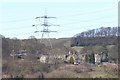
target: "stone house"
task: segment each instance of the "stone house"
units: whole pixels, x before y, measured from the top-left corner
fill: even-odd
[[[39,61],[42,63],[47,63],[48,61],[48,55],[42,55],[38,58],[38,62]]]
[[[97,54],[96,52],[95,57],[95,62],[96,64],[100,64],[101,62],[102,55],[101,54]]]

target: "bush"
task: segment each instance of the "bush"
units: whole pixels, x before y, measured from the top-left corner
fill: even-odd
[[[6,63],[2,65],[2,72],[6,72],[9,71],[9,68],[7,63]]]
[[[70,56],[70,63],[72,63],[73,65],[75,58],[74,60],[74,56]]]
[[[93,51],[89,56],[89,63],[91,63],[95,64],[95,57]]]
[[[85,55],[85,61],[87,64],[88,60],[88,55]]]

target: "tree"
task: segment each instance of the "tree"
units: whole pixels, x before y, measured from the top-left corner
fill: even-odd
[[[107,36],[110,37],[111,33],[110,34],[111,28],[112,27],[107,27]]]
[[[70,57],[70,63],[72,63],[73,65],[75,58],[74,60],[74,56],[72,54]]]
[[[118,45],[112,45],[114,46],[109,46],[107,47],[108,51],[108,56],[109,60],[117,60],[119,56],[118,55]]]
[[[10,47],[8,40],[10,39],[7,39],[3,38],[2,41],[2,56],[4,57],[8,57],[10,52],[9,46]]]
[[[89,56],[89,62],[95,64],[95,57],[93,51],[92,52]]]
[[[29,39],[36,39],[36,37],[32,35],[29,37],[27,38]]]
[[[14,40],[18,40],[17,37],[13,37],[12,39]]]
[[[118,31],[116,32],[118,32],[118,36],[120,36],[120,27],[118,27]]]
[[[85,58],[85,62],[87,63],[89,61],[88,56],[86,53]]]
[[[6,37],[0,34],[0,39],[3,38],[4,38]]]
[[[103,46],[103,50],[101,54],[102,54],[102,58],[101,61],[104,62],[108,62],[108,51],[106,46]]]

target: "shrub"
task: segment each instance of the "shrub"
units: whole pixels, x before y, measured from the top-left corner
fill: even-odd
[[[70,63],[72,63],[73,65],[75,58],[74,60],[74,56],[70,56]]]

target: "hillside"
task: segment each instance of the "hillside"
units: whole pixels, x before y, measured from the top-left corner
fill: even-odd
[[[118,43],[118,39],[119,41],[118,36],[120,36],[119,30],[120,32],[120,27],[100,27],[102,28],[94,29],[90,30],[79,33],[73,36],[71,46],[82,46],[97,45],[117,45]]]
[[[50,40],[53,47],[54,48],[61,48],[66,45],[66,46],[70,46],[71,40],[71,38],[58,38],[60,39],[51,38]],[[49,39],[45,39],[41,42],[43,43],[47,46],[50,46],[50,44],[48,40]]]
[[[5,77],[11,77],[12,74],[14,77],[19,76],[17,77],[32,78],[40,78],[41,75],[44,75],[45,78],[94,78],[98,77],[107,78],[117,78],[117,63],[116,65],[118,58],[118,46],[117,44],[113,44],[107,45],[109,44],[104,45],[94,44],[96,45],[72,46],[71,48],[71,38],[70,38],[50,39],[52,44],[53,48],[50,47],[50,45],[49,41],[45,39],[40,43],[40,40],[33,38],[35,39],[27,39],[23,40],[15,39],[3,38],[2,45],[2,71],[3,71],[2,75],[5,79]],[[78,55],[85,54],[90,55],[88,54],[95,53],[101,54],[101,52],[107,53],[109,61],[99,65],[95,64],[85,63],[81,63],[77,65],[76,65],[69,63],[65,63],[65,55],[68,54],[69,51],[76,51]],[[27,50],[27,56],[24,57],[24,59],[19,59],[18,57],[14,57],[10,56],[11,52],[14,48],[15,52],[19,51],[20,50]],[[40,52],[37,54],[45,54],[49,55],[49,63],[42,63],[41,61],[36,58],[40,56],[35,54],[38,50]]]

